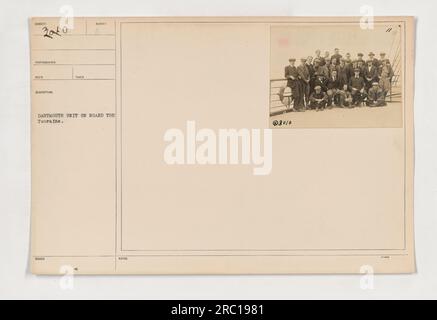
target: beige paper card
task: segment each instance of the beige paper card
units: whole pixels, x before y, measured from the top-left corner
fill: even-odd
[[[32,120],[32,273],[39,274],[234,274],[349,273],[411,273],[415,271],[413,222],[413,129],[414,19],[410,17],[377,17],[373,22],[362,22],[359,17],[325,18],[258,17],[196,18],[131,18],[34,18],[30,19]]]

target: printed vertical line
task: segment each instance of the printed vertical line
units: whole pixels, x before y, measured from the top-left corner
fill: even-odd
[[[114,60],[115,68],[115,82],[114,80],[115,85],[114,89],[115,107],[115,118],[114,116],[115,122],[115,231],[114,262],[114,268],[117,272],[117,248],[118,236],[117,238],[118,232],[118,220],[117,222],[118,217],[117,212],[118,214],[118,181],[117,177],[118,173],[118,165],[117,167],[118,159],[117,161],[118,151],[117,143],[118,135],[117,124],[118,118],[117,105],[118,107],[117,94],[117,38],[116,21],[114,21],[114,30],[115,38],[114,36],[115,48],[115,62]]]

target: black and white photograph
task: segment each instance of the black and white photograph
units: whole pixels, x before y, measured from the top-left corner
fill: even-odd
[[[270,91],[270,128],[328,127],[402,127],[403,81],[402,75],[403,63],[402,23],[397,24],[380,22],[370,25],[357,23],[338,23],[303,25],[275,26],[271,28],[271,68]]]

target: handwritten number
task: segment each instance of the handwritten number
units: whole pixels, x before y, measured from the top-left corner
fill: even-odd
[[[48,38],[53,39],[54,35],[61,36],[60,31],[58,26],[56,29],[57,30],[50,29],[46,27],[43,27],[42,30],[44,35],[43,36]]]

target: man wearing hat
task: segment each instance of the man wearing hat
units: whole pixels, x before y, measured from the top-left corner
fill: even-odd
[[[364,54],[362,53],[358,53],[357,56],[358,57],[356,61],[357,61],[357,63],[361,61],[363,64],[364,62],[363,58]]]
[[[367,106],[374,107],[384,106],[386,105],[384,91],[379,87],[379,83],[377,82],[373,82],[371,87],[368,92],[367,99],[367,103],[366,101]]]
[[[298,110],[300,98],[300,87],[299,78],[298,80],[299,75],[296,67],[295,64],[296,59],[290,57],[289,61],[289,65],[285,67],[285,76],[284,76],[287,80],[287,87],[291,88],[292,94],[292,101],[294,104],[294,108]]]
[[[341,58],[342,60],[342,55],[340,54],[340,50],[337,48],[335,48],[335,52],[331,57],[331,63],[334,58],[336,62],[336,63],[334,64],[339,65]]]
[[[350,78],[349,83],[349,88],[350,86],[354,105],[359,106],[365,97],[365,93],[364,89],[365,87],[365,83],[364,79],[360,76],[360,69],[355,67],[354,72],[354,76]]]
[[[368,55],[370,61],[371,60],[374,66],[377,67],[378,67],[378,64],[379,62],[377,58],[375,58],[375,54],[372,52],[371,51]]]
[[[310,74],[308,69],[306,65],[307,59],[308,58],[302,58],[301,60],[301,64],[297,67],[297,71],[299,76],[300,82],[301,93],[299,106],[303,108],[308,105],[309,101],[310,81]]]
[[[387,60],[389,59],[386,59],[386,54],[385,52],[381,52],[380,54],[380,58],[378,62],[378,66],[380,66],[382,62],[382,61]]]
[[[375,67],[373,60],[371,60],[369,59],[365,68],[364,69],[363,74],[366,84],[366,91],[369,90],[372,85],[373,82],[377,82],[378,80],[378,71],[377,67]]]
[[[309,106],[311,109],[315,109],[317,111],[325,109],[327,101],[327,97],[326,93],[323,92],[321,86],[317,85],[316,87],[315,85],[315,90],[310,96],[309,100],[310,102]]]

